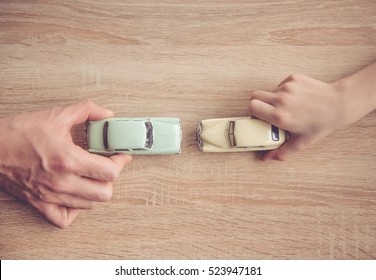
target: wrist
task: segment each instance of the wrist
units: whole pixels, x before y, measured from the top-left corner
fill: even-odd
[[[376,105],[376,88],[373,81],[371,82],[372,77],[366,77],[359,72],[354,74],[347,77],[341,79],[333,83],[332,84],[339,97],[340,110],[342,111],[342,118],[343,126],[349,125],[357,121],[361,118],[375,109]]]
[[[0,118],[0,129],[2,132],[2,137],[0,137],[0,143],[1,147],[0,152],[0,173],[8,172],[10,167],[15,165],[14,164],[17,158],[23,161],[27,160],[24,157],[24,153],[19,152],[14,148],[19,148],[19,150],[26,148],[21,141],[22,141],[22,137],[14,137],[14,132],[15,126],[13,122],[14,118],[12,117]]]
[[[334,105],[336,106],[332,109],[337,111],[336,114],[337,124],[334,130],[341,129],[355,122],[351,119],[353,107],[352,109],[351,90],[351,83],[345,78],[331,83],[332,91],[335,100]]]
[[[7,139],[7,135],[6,134],[8,133],[7,128],[7,123],[5,118],[0,118],[0,129],[2,132],[2,137],[0,137],[0,143],[1,147],[0,152],[0,187],[1,189],[4,183],[4,179],[7,174],[7,147],[6,143]]]
[[[0,137],[0,143],[1,147],[0,152],[0,172],[1,174],[4,167],[4,166],[6,155],[5,156],[6,151],[6,147],[4,141],[6,141],[6,137],[8,137],[4,134],[7,134],[6,122],[4,118],[0,118],[0,129],[2,132],[2,137]]]

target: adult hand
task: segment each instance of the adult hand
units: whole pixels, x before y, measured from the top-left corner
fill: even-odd
[[[112,195],[112,183],[119,175],[124,165],[131,161],[131,156],[120,154],[112,156],[108,158],[89,153],[73,143],[70,132],[73,125],[79,124],[89,120],[98,120],[114,116],[112,112],[101,107],[90,101],[85,101],[79,103],[38,112],[25,113],[17,116],[0,119],[1,138],[0,163],[0,174],[3,180],[0,185],[5,191],[20,199],[27,201],[44,215],[47,220],[61,228],[69,226],[79,213],[81,209],[91,209],[99,202],[108,201]]]

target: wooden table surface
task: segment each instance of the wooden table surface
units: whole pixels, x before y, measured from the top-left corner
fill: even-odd
[[[181,117],[183,132],[182,154],[169,156],[135,156],[132,163],[126,167],[114,185],[114,194],[112,200],[80,215],[68,229],[61,230],[48,223],[30,206],[0,192],[0,259],[376,259],[376,111],[349,127],[335,133],[288,161],[264,163],[256,153],[206,154],[199,152],[195,142],[195,130],[200,119],[248,115],[249,92],[255,89],[270,90],[290,73],[301,73],[329,82],[354,72],[376,60],[376,2],[372,0],[306,0],[260,1],[232,0],[96,1],[0,0],[0,117],[72,103],[84,99],[90,99],[124,117]],[[83,126],[74,131],[83,139]]]

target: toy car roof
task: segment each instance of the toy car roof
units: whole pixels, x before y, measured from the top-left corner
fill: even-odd
[[[145,148],[146,138],[147,134],[146,129],[145,122],[140,121],[122,120],[114,120],[109,122],[108,129],[108,145],[110,149],[123,149],[128,148],[137,149],[141,149]]]
[[[266,140],[267,140],[271,137],[270,133],[270,129],[271,125],[265,122],[259,120],[257,119],[245,118],[243,119],[235,120],[234,133],[236,141],[236,147],[244,147],[264,145]]]

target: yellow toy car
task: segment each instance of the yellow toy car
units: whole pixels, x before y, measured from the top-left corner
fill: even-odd
[[[233,118],[223,118],[202,120],[199,124],[196,134],[196,138],[198,146],[203,152],[239,152],[250,151],[271,150],[280,147],[287,139],[287,133],[283,130],[262,120],[248,117],[235,117]]]

